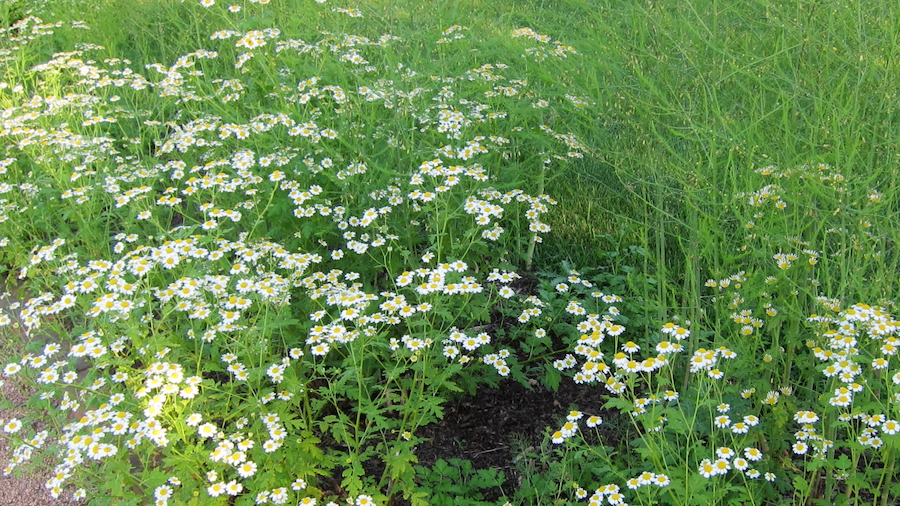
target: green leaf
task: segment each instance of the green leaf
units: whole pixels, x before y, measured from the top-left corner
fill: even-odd
[[[601,407],[604,409],[616,408],[623,412],[631,412],[634,408],[633,404],[626,400],[618,397],[612,397]]]
[[[663,413],[667,420],[664,428],[677,434],[684,434],[682,435],[690,434],[693,430],[682,410],[675,407],[664,409]]]
[[[545,371],[541,379],[544,386],[555,392],[558,390],[561,380],[561,372],[549,363],[543,365]]]
[[[841,454],[837,460],[833,461],[834,468],[841,470],[847,470],[852,466],[852,462],[850,458],[845,454]]]
[[[474,488],[480,488],[482,489],[487,488],[500,487],[505,481],[505,475],[501,472],[495,469],[479,469],[469,483]]]
[[[411,492],[404,494],[404,499],[410,500],[410,506],[429,506],[432,504],[427,500],[430,494],[427,492],[421,491],[423,492]]]
[[[795,491],[799,492],[802,496],[806,496],[810,489],[810,484],[805,480],[803,476],[794,476],[792,483]]]

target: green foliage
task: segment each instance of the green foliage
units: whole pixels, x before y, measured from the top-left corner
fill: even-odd
[[[439,458],[432,467],[416,467],[416,474],[420,481],[419,491],[428,498],[428,503],[434,506],[479,506],[493,504],[483,500],[484,496],[482,491],[502,487],[506,479],[501,472],[490,469],[473,469],[471,462],[467,460],[453,459],[446,461]]]
[[[4,374],[36,389],[25,418],[2,421],[14,454],[7,471],[16,472],[54,455],[50,494],[89,497],[95,504],[253,504],[347,500],[358,506],[402,500],[415,504],[483,504],[496,490],[520,504],[609,503],[674,504],[886,504],[895,495],[898,440],[897,305],[897,80],[897,7],[889,2],[769,2],[569,0],[565,2],[361,2],[355,6],[294,0],[223,1],[20,1],[1,6],[0,262],[14,296],[0,319],[10,342],[28,336],[27,350],[7,358]],[[442,419],[445,401],[505,380],[558,391],[577,383],[597,389],[592,404],[565,412],[539,448],[521,442],[513,451],[521,483],[512,489],[502,474],[457,459],[418,466],[419,429]]]

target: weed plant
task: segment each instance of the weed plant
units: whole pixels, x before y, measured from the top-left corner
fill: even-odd
[[[484,503],[482,489],[501,487],[509,504],[892,504],[900,493],[895,474],[900,429],[896,310],[896,126],[893,112],[897,14],[889,4],[721,4],[713,0],[635,4],[592,2],[436,5],[431,11],[418,2],[342,6],[331,1],[156,1],[135,2],[131,15],[112,17],[115,2],[12,4],[2,14],[3,45],[0,261],[24,297],[0,322],[26,334],[32,346],[5,366],[4,376],[37,389],[26,418],[2,421],[14,449],[6,473],[28,471],[47,455],[59,455],[47,493],[102,504],[417,504]],[[596,386],[596,402],[564,412],[541,447],[520,455],[521,487],[510,489],[503,476],[456,459],[417,467],[418,429],[441,419],[446,399],[501,381],[561,389],[572,382]]]

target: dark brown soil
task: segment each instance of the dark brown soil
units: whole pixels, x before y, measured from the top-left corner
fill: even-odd
[[[600,409],[608,396],[602,386],[578,385],[565,378],[557,393],[536,385],[533,391],[512,380],[503,380],[496,389],[486,387],[478,391],[474,397],[465,397],[445,405],[445,415],[442,421],[419,429],[415,435],[429,440],[417,446],[416,453],[421,466],[431,466],[439,459],[459,459],[471,461],[474,469],[494,469],[505,474],[508,493],[510,484],[514,489],[520,478],[515,463],[523,451],[531,452],[539,448],[547,437],[561,426],[570,410],[577,409],[588,415],[598,415],[605,419],[618,416],[618,411],[611,413]],[[487,490],[485,499],[495,499]]]

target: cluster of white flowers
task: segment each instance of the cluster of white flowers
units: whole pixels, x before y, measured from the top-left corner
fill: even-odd
[[[201,492],[211,497],[254,495],[258,504],[315,503],[316,498],[299,496],[304,480],[258,491],[256,482],[294,434],[295,422],[283,416],[301,409],[306,370],[342,353],[359,338],[382,339],[397,360],[412,360],[435,349],[454,364],[482,363],[506,377],[517,364],[511,350],[495,345],[487,327],[417,333],[421,321],[444,318],[440,310],[479,297],[524,304],[521,323],[540,316],[545,305],[538,298],[521,296],[511,283],[521,277],[513,271],[480,264],[476,255],[447,262],[447,245],[408,246],[402,239],[431,233],[442,208],[467,242],[494,248],[505,241],[539,242],[551,228],[544,218],[555,202],[549,195],[499,187],[496,164],[515,157],[514,141],[521,136],[547,136],[551,141],[542,166],[583,156],[587,149],[574,134],[557,132],[547,124],[502,129],[512,110],[537,104],[583,108],[591,102],[584,97],[542,98],[526,79],[500,75],[514,70],[504,63],[487,63],[458,75],[430,76],[402,64],[385,70],[375,66],[383,50],[399,39],[388,34],[375,38],[321,31],[308,43],[275,27],[214,30],[208,42],[217,48],[192,50],[171,60],[132,70],[130,60],[92,57],[100,48],[85,43],[30,69],[37,77],[53,74],[67,93],[26,96],[24,86],[1,83],[19,103],[1,111],[0,136],[9,147],[1,162],[0,225],[11,231],[36,215],[33,201],[39,197],[82,218],[101,208],[113,231],[96,245],[86,232],[65,240],[36,233],[20,277],[42,276],[56,284],[0,316],[0,325],[20,324],[28,334],[48,323],[73,322],[76,330],[4,367],[5,377],[25,373],[39,385],[41,402],[77,419],[52,430],[28,433],[21,419],[7,419],[2,430],[17,440],[7,474],[56,439],[64,454],[47,486],[54,498],[85,474],[83,468],[143,454],[168,455],[192,451],[200,456]],[[327,63],[361,78],[352,88],[322,76],[298,75],[297,59],[319,63]],[[395,179],[373,183],[388,172],[381,159],[346,147],[356,141],[401,154],[412,169],[390,170]],[[60,26],[29,17],[0,32],[21,45]],[[190,493],[176,476],[151,487],[155,504],[164,505]],[[222,6],[211,0],[192,3],[233,18],[270,0]],[[604,335],[617,336],[626,330],[610,315],[582,315]],[[388,258],[402,252],[420,254],[431,251],[398,275]],[[72,171],[39,183],[30,175],[51,166]],[[557,41],[541,50],[558,58],[575,54],[574,49]],[[461,39],[468,28],[455,25],[444,31],[440,43]],[[258,75],[255,64],[264,61],[275,65],[277,76]],[[360,11],[335,7],[326,11],[357,18]],[[372,506],[372,497],[360,495],[350,501],[357,506]],[[162,120],[143,109],[179,111]],[[310,321],[296,322],[297,307],[310,312]],[[385,115],[397,123],[363,124]],[[570,284],[591,287],[573,272]],[[378,263],[368,271],[344,266]],[[531,34],[543,47],[550,39]],[[15,152],[41,153],[17,158]]]

